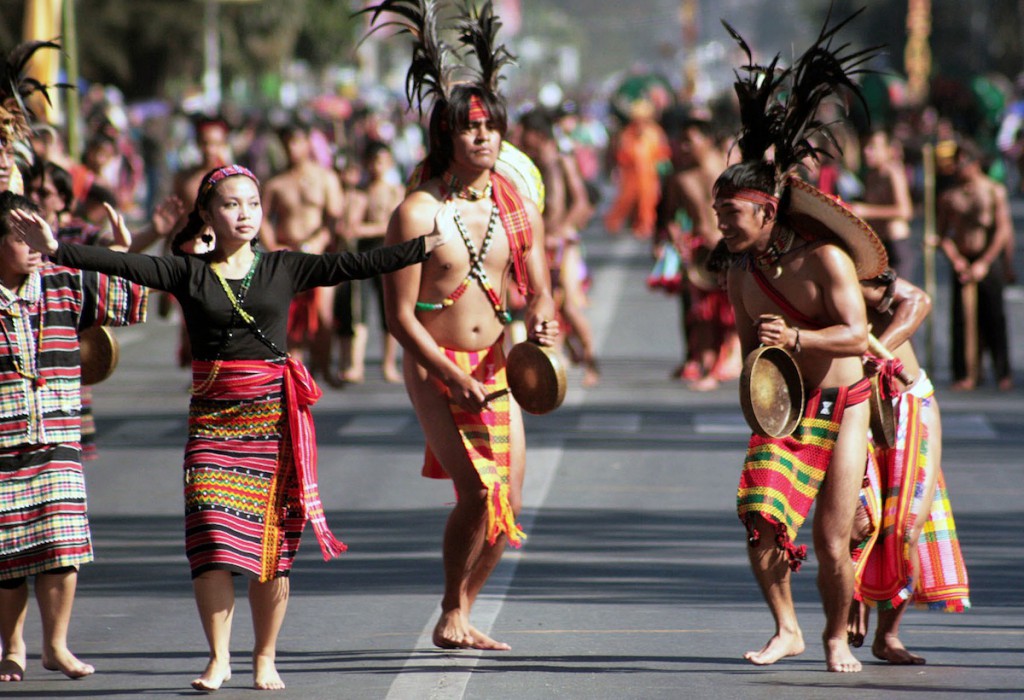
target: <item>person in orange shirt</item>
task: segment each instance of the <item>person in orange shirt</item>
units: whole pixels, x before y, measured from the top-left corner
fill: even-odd
[[[666,134],[654,119],[654,106],[648,100],[638,100],[631,106],[630,121],[619,136],[616,152],[616,161],[618,172],[619,194],[605,218],[606,229],[612,233],[619,233],[627,217],[632,218],[632,229],[636,237],[646,239],[653,235],[656,219],[656,210],[660,195],[658,164],[670,159],[670,149]]]

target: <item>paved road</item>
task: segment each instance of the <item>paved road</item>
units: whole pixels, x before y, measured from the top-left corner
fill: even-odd
[[[477,623],[513,646],[512,653],[439,652],[427,638],[441,592],[439,537],[452,493],[449,485],[417,477],[422,438],[403,391],[372,376],[366,385],[328,391],[315,410],[321,450],[321,480],[330,523],[351,548],[341,559],[324,564],[309,532],[293,573],[293,597],[280,642],[279,666],[289,687],[276,698],[387,700],[524,698],[849,698],[890,697],[898,693],[944,697],[1016,697],[1024,686],[1024,594],[1020,540],[1024,406],[1020,393],[959,395],[946,391],[944,296],[938,302],[938,379],[945,421],[947,479],[972,581],[973,608],[967,615],[910,612],[903,639],[930,660],[926,667],[896,668],[872,662],[863,649],[864,673],[847,676],[826,673],[817,639],[822,623],[812,561],[793,581],[809,650],[798,658],[759,670],[742,661],[742,653],[765,642],[773,627],[747,566],[742,530],[734,514],[735,484],[748,433],[737,406],[735,383],[710,394],[694,394],[665,379],[680,354],[674,301],[643,288],[649,262],[643,244],[594,234],[588,241],[588,257],[594,269],[593,308],[604,374],[601,387],[583,391],[575,369],[565,406],[548,417],[528,417],[529,465],[524,519],[530,539],[521,551],[508,553],[478,606]],[[115,376],[96,390],[102,455],[87,471],[97,561],[83,568],[72,631],[73,649],[99,669],[94,677],[75,682],[41,670],[38,656],[39,622],[34,608],[29,617],[30,668],[25,683],[0,688],[3,697],[63,698],[90,697],[133,698],[192,695],[187,682],[205,665],[204,643],[194,607],[182,543],[180,463],[185,427],[187,374],[173,367],[175,326],[157,319],[144,327],[122,330],[123,361]],[[251,697],[248,653],[253,639],[244,595],[236,613],[234,678],[217,697]],[[1014,337],[1024,329],[1024,298],[1014,293],[1011,306]],[[1015,343],[1016,367],[1024,367],[1024,350]]]

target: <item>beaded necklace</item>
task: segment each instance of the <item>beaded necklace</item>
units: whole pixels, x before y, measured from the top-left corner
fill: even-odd
[[[457,208],[454,211],[454,221],[468,251],[470,262],[470,266],[466,276],[453,292],[440,302],[435,303],[416,301],[416,310],[427,311],[440,311],[453,305],[467,290],[472,280],[476,280],[486,294],[500,321],[504,324],[511,323],[511,314],[504,307],[500,297],[491,284],[483,265],[493,243],[494,234],[499,220],[498,204],[493,203],[487,229],[479,254]]]
[[[481,189],[479,189],[467,186],[463,186],[456,176],[450,172],[446,172],[442,179],[445,186],[451,194],[459,198],[471,201],[479,201],[491,197],[493,186],[490,181]]]
[[[8,330],[2,315],[0,318],[0,325],[11,353],[11,357],[15,372],[24,379],[31,380],[35,389],[39,389],[46,386],[46,379],[40,375],[39,357],[43,342],[43,335],[44,331],[42,313],[43,304],[40,302],[38,306],[37,319],[38,339],[36,339],[34,330],[30,315],[28,316],[25,329],[27,334],[26,341],[30,347],[30,351],[25,353],[30,359],[30,368],[26,369],[19,357],[20,353],[20,344],[16,344],[16,340]],[[11,315],[16,319],[22,316],[16,310]],[[17,328],[17,320],[14,324]]]
[[[782,257],[790,251],[795,237],[793,230],[787,227],[777,228],[775,234],[771,236],[766,251],[754,256],[753,260],[755,265],[762,270],[772,269],[772,278],[777,279],[781,276],[782,268],[779,262]]]
[[[241,281],[239,292],[237,297],[226,280],[216,266],[209,266],[230,300],[233,310],[233,318],[235,314],[248,324],[260,340],[271,347],[276,352],[280,353],[270,340],[266,338],[253,317],[242,306],[249,289],[261,256],[261,252],[257,250],[246,274]],[[211,386],[218,376],[222,361],[219,357],[220,350],[218,350],[218,356],[214,361],[212,370],[200,386],[193,388],[192,393],[202,395]],[[223,348],[223,344],[219,347]]]

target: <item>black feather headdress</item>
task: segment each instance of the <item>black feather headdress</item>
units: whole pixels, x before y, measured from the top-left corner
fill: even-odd
[[[736,72],[735,89],[740,105],[741,132],[737,143],[744,161],[762,160],[770,149],[780,185],[791,171],[807,158],[819,160],[825,149],[815,144],[816,137],[823,138],[841,150],[830,129],[836,121],[825,121],[822,114],[825,103],[834,102],[844,117],[848,112],[847,99],[851,97],[867,105],[854,77],[872,71],[864,66],[881,52],[879,46],[853,51],[847,42],[833,49],[833,40],[838,32],[862,12],[863,8],[831,27],[831,8],[815,42],[787,68],[780,67],[778,53],[768,66],[756,64],[749,46],[732,26],[723,20],[723,25],[747,56],[747,63]]]
[[[382,0],[378,4],[367,7],[355,14],[371,14],[368,36],[385,27],[397,27],[399,34],[407,34],[412,37],[413,53],[406,79],[406,97],[410,104],[416,104],[422,117],[425,102],[447,101],[457,70],[453,62],[454,51],[440,36],[438,26],[439,4],[433,0]],[[395,18],[378,24],[378,20],[384,12]]]
[[[498,91],[499,84],[502,79],[501,71],[506,65],[514,64],[515,58],[504,45],[497,43],[497,35],[502,23],[494,11],[492,0],[487,0],[478,10],[470,0],[465,0],[458,24],[460,35],[460,42],[474,54],[480,66],[479,82],[486,89],[493,93]]]
[[[478,7],[470,0],[464,0],[456,16],[441,27],[443,6],[441,0],[382,0],[356,13],[369,14],[371,27],[366,36],[386,27],[397,27],[399,34],[408,34],[412,39],[413,53],[406,79],[406,96],[411,106],[415,104],[421,117],[429,104],[447,103],[453,87],[461,84],[473,85],[495,96],[502,78],[501,70],[514,62],[514,58],[504,45],[498,43],[497,36],[502,24],[495,12],[492,1],[488,0]],[[460,54],[443,40],[442,32],[448,29],[456,31],[463,50]],[[478,68],[467,66],[464,61],[471,54],[475,57]],[[377,23],[385,13],[393,18]]]
[[[31,130],[29,119],[34,116],[25,101],[31,94],[40,93],[49,104],[48,86],[36,79],[25,75],[25,70],[31,58],[37,50],[44,48],[60,49],[60,45],[53,41],[34,40],[21,43],[8,53],[0,69],[0,135],[4,140],[17,141],[29,135]],[[70,87],[62,84],[56,87]]]

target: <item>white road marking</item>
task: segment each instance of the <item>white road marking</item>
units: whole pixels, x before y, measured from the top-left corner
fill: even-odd
[[[733,435],[745,432],[749,433],[750,429],[741,412],[738,410],[730,413],[699,413],[694,416],[694,429],[697,434],[718,434]]]

